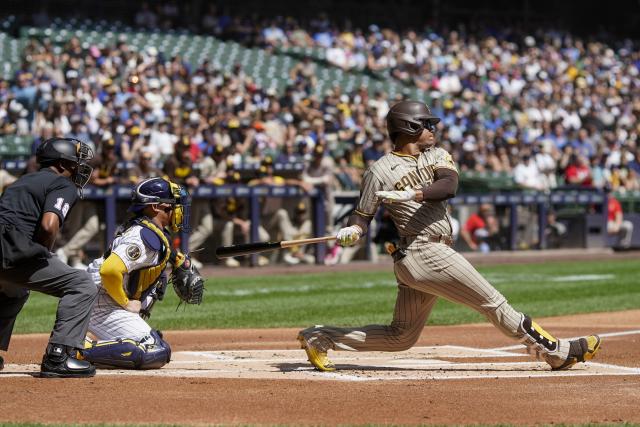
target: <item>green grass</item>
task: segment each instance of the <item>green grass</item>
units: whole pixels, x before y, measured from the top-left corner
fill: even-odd
[[[150,323],[154,327],[164,330],[175,329],[297,327],[309,326],[314,324],[357,325],[373,323],[388,323],[391,318],[395,300],[396,286],[392,271],[374,272],[330,272],[319,274],[296,274],[292,268],[291,273],[280,275],[212,279],[208,280],[203,305],[177,308],[178,302],[172,289],[168,290],[166,298],[154,308]],[[495,287],[505,295],[514,307],[535,317],[633,309],[640,307],[640,282],[638,278],[638,261],[620,261],[555,263],[482,267],[480,271]],[[57,299],[34,292],[18,318],[14,333],[50,332],[54,321]],[[439,300],[429,320],[429,324],[445,325],[484,321],[483,317],[466,307]]]

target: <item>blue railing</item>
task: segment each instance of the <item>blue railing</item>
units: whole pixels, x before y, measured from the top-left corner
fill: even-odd
[[[509,207],[510,237],[509,245],[512,250],[517,249],[517,237],[518,215],[517,209],[519,205],[536,206],[538,214],[539,240],[541,249],[546,247],[545,236],[547,213],[550,206],[573,205],[593,206],[597,212],[601,213],[601,224],[606,230],[607,200],[606,194],[596,191],[556,191],[548,194],[535,193],[460,194],[449,202],[455,206],[487,203],[492,205]],[[202,185],[191,190],[192,199],[208,199],[234,197],[247,199],[251,224],[250,239],[255,242],[259,240],[258,229],[260,222],[260,199],[265,197],[288,198],[310,197],[312,204],[315,236],[325,235],[325,204],[323,195],[318,189],[308,193],[295,186],[261,186],[227,185],[222,186]],[[110,243],[116,229],[116,201],[130,200],[133,186],[114,186],[105,188],[89,186],[84,191],[84,199],[104,202],[105,209],[105,242]],[[336,202],[343,204],[357,204],[358,192],[336,193]],[[316,252],[316,261],[320,263],[324,260],[326,246],[318,244]],[[183,251],[188,251],[188,237],[183,235],[181,241]],[[257,257],[253,256],[251,262],[253,266],[257,261]]]

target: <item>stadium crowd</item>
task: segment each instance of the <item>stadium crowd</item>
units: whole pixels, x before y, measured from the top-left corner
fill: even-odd
[[[23,61],[13,81],[0,80],[0,134],[34,135],[33,148],[50,136],[71,136],[90,143],[98,154],[94,185],[134,182],[143,177],[164,174],[187,185],[260,182],[274,163],[300,163],[305,165],[292,182],[306,190],[316,184],[330,190],[357,190],[364,169],[391,149],[384,120],[389,107],[401,97],[392,100],[383,92],[370,93],[366,86],[347,93],[337,85],[319,97],[313,96],[315,58],[305,58],[290,69],[291,82],[284,92],[258,86],[239,64],[226,74],[208,62],[189,64],[178,56],[170,57],[154,48],[136,52],[124,40],[109,46],[86,46],[74,36],[59,50],[49,40],[31,39],[24,49]],[[443,119],[438,130],[443,147],[451,152],[462,171],[505,172],[523,189],[547,191],[560,186],[605,188],[620,192],[640,190],[640,148],[638,144],[640,104],[640,52],[633,43],[622,39],[614,43],[586,40],[561,31],[547,30],[528,35],[507,27],[498,32],[465,32],[464,28],[397,32],[372,25],[365,30],[338,27],[322,15],[304,27],[292,18],[257,21],[223,15],[213,5],[202,17],[201,30],[220,37],[270,49],[298,46],[324,50],[327,62],[345,69],[363,70],[383,78],[397,79],[425,90],[434,113]],[[135,17],[139,27],[153,29],[171,27],[174,1],[158,12],[145,6]],[[256,171],[255,175],[240,174],[249,167]]]

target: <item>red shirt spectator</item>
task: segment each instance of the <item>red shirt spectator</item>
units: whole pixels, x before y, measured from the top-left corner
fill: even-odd
[[[592,178],[590,169],[587,160],[583,156],[579,157],[573,162],[568,166],[565,172],[565,179],[568,184],[580,186],[585,187],[592,187]]]
[[[615,221],[618,214],[620,214],[621,215],[623,211],[620,203],[617,199],[612,196],[609,196],[608,201],[608,221]]]
[[[487,227],[485,220],[477,213],[473,213],[467,220],[463,228],[470,234],[472,240],[476,243],[478,242],[475,233],[478,229],[483,229]]]

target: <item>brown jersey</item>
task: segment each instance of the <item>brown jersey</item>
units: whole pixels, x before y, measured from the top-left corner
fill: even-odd
[[[426,150],[416,157],[392,152],[385,155],[369,167],[363,176],[360,199],[355,212],[363,217],[372,218],[380,203],[375,191],[388,191],[414,189],[420,189],[433,183],[436,169],[445,168],[458,172],[451,155],[441,148],[434,147]],[[401,238],[408,238],[412,241],[424,241],[421,236],[425,237],[431,235],[450,235],[452,232],[450,220],[447,210],[447,202],[424,202],[408,201],[402,202],[386,203],[385,207],[390,214]]]

